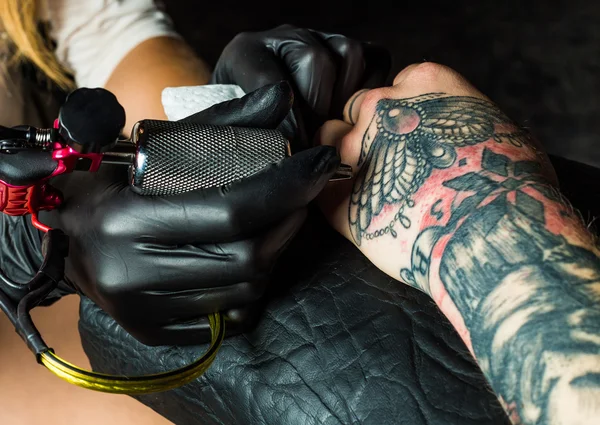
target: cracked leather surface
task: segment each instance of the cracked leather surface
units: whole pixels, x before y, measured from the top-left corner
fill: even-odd
[[[328,228],[314,211],[311,218],[278,265],[263,317],[253,332],[226,340],[212,366],[204,376],[184,387],[164,393],[136,397],[141,401],[177,424],[283,424],[287,425],[338,424],[475,425],[509,423],[463,343],[429,297],[390,278],[371,265],[354,246]],[[173,347],[147,347],[133,339],[108,316],[86,298],[81,307],[80,330],[84,347],[95,370],[123,374],[141,374],[183,366],[202,354],[207,346]]]

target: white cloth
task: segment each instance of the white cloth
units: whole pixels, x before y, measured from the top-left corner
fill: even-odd
[[[245,94],[241,87],[234,85],[206,85],[202,86],[174,87],[165,88],[162,93],[162,103],[165,113],[170,121],[174,121],[184,118],[208,108],[218,103],[236,98],[240,98]]]
[[[103,87],[118,64],[131,50],[146,40],[161,36],[179,37],[172,27],[171,19],[158,8],[153,0],[41,0],[40,5],[40,19],[51,23],[50,37],[57,43],[56,54],[59,61],[74,73],[77,87]]]

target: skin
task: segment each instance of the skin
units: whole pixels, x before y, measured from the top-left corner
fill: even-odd
[[[322,194],[319,203],[329,222],[343,235],[353,242],[374,264],[389,275],[429,294],[448,318],[471,351],[514,424],[600,424],[600,259],[595,238],[557,189],[554,172],[539,143],[452,69],[426,62],[406,68],[397,75],[392,86],[355,94],[345,107],[345,121],[330,121],[319,131],[319,143],[337,146],[343,162],[354,166],[355,181],[331,185]]]
[[[121,104],[125,109],[127,118],[124,133],[128,135],[135,123],[142,119],[166,119],[161,101],[161,94],[164,87],[187,86],[194,86],[207,84],[210,78],[210,70],[205,62],[201,60],[185,42],[177,38],[165,37],[156,37],[143,42],[126,55],[113,72],[107,82],[105,88],[115,94]]]

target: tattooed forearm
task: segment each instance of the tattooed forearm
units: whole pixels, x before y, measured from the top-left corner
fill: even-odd
[[[567,213],[570,208],[552,185],[527,132],[510,121],[490,103],[474,98],[431,94],[408,99],[380,101],[371,125],[364,135],[360,160],[362,167],[354,187],[349,208],[349,226],[357,245],[378,237],[399,238],[417,222],[416,206],[430,218],[418,225],[418,235],[411,245],[410,266],[399,270],[402,280],[430,294],[434,281],[451,300],[468,331],[466,339],[514,424],[600,424],[600,260],[589,238],[573,239],[570,228],[580,224]]]
[[[600,264],[597,256],[589,250],[569,243],[565,238],[548,230],[546,207],[557,201],[553,191],[544,183],[536,164],[529,161],[515,161],[486,149],[483,153],[481,172],[467,174],[445,182],[445,186],[469,195],[454,210],[443,233],[451,233],[451,238],[444,250],[439,273],[443,285],[461,313],[469,331],[474,352],[482,368],[512,414],[514,423],[539,424],[593,423],[588,419],[600,420],[600,407],[597,403],[600,395]],[[419,274],[422,267],[413,263],[413,270]]]

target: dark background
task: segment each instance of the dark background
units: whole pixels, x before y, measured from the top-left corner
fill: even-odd
[[[433,0],[359,1],[220,1],[172,0],[165,4],[179,31],[209,63],[214,64],[223,48],[238,32],[263,30],[287,23],[338,33],[383,45],[392,52],[394,74],[409,64],[425,60],[438,62],[456,69],[493,100],[512,118],[531,129],[551,153],[600,168],[600,3],[592,0],[559,1],[539,0],[522,1],[456,0],[444,2]],[[568,179],[567,193],[576,205],[581,206],[580,199],[589,203],[590,198],[600,199],[600,177],[584,167],[568,163],[557,167],[562,180]],[[600,214],[596,201],[596,205],[583,205],[584,215]]]

